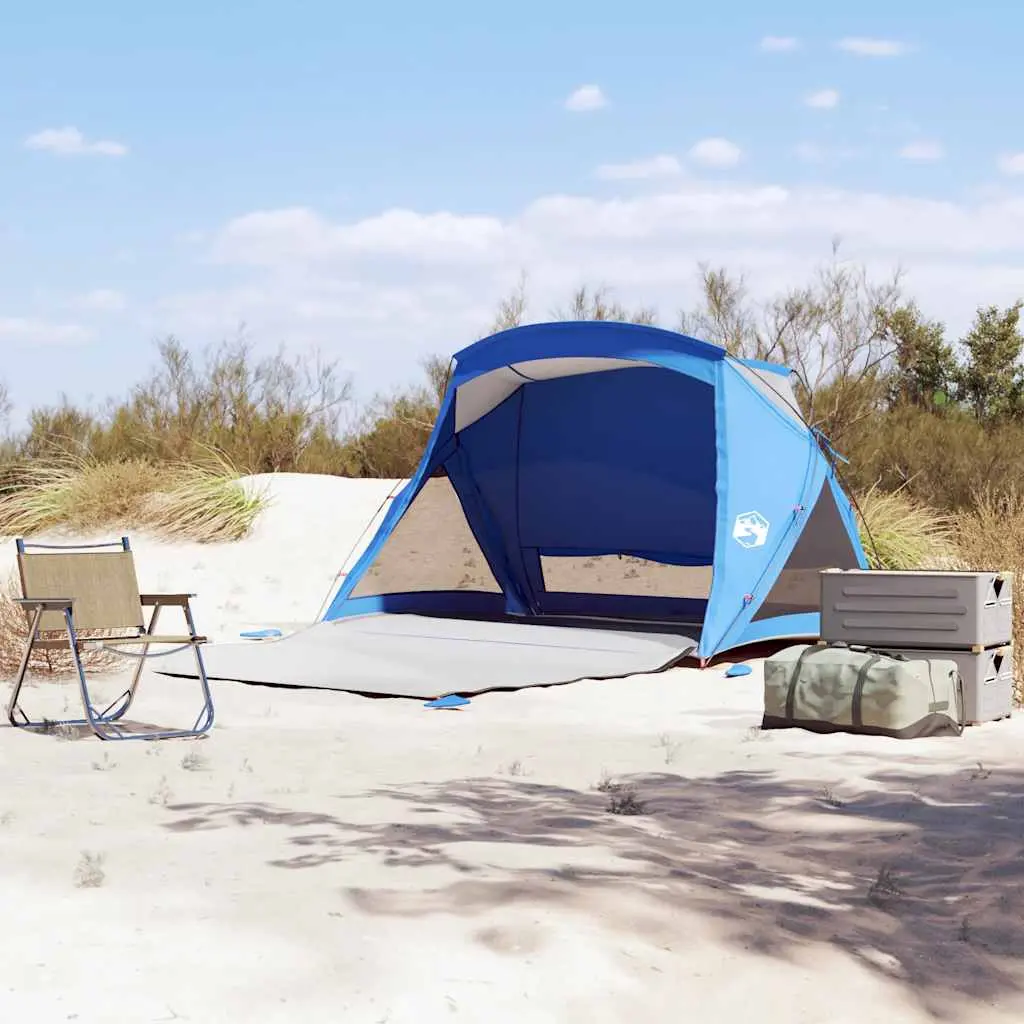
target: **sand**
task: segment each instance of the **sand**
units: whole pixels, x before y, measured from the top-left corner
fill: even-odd
[[[420,703],[215,683],[218,723],[205,741],[123,745],[0,731],[0,1020],[346,1022],[373,1024],[678,1021],[837,1024],[955,1020],[977,1024],[1021,1020],[1024,1008],[1024,716],[971,729],[961,738],[911,741],[759,731],[761,681],[757,663],[751,676],[727,680],[720,668],[483,696],[456,712],[425,710]],[[392,483],[284,477],[272,480],[274,503],[248,541],[219,548],[135,540],[143,588],[195,590],[199,628],[229,641],[243,628],[308,621],[316,615],[343,560]],[[182,721],[194,705],[194,683],[153,676],[137,710],[150,721]],[[73,689],[48,682],[25,691],[41,712],[73,705]],[[597,789],[608,780],[632,784],[646,814],[610,814],[623,795]]]

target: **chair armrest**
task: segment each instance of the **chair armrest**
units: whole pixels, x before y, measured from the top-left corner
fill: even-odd
[[[178,594],[140,594],[140,603],[144,606],[187,606],[192,598],[196,596],[195,594],[176,593]]]
[[[41,608],[48,611],[64,611],[72,608],[73,602],[73,598],[18,598],[13,602],[24,608],[29,609]]]

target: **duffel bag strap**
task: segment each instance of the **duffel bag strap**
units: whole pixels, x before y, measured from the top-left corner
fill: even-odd
[[[875,654],[864,662],[859,670],[852,697],[851,719],[852,727],[859,728],[863,726],[862,707],[863,691],[865,687],[870,670],[882,659],[883,655]]]
[[[850,644],[840,641],[832,643],[830,646],[847,649],[855,652],[873,654],[883,653],[876,649],[863,645]],[[896,661],[907,661],[908,659],[902,654],[897,651],[886,651],[884,656]]]

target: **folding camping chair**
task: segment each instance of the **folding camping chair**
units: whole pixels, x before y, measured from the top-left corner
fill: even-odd
[[[201,651],[206,638],[196,633],[188,594],[140,594],[133,556],[127,536],[119,541],[92,545],[63,545],[29,544],[22,539],[15,541],[23,597],[16,602],[25,610],[29,625],[27,642],[7,710],[11,725],[36,728],[56,725],[89,726],[102,740],[157,739],[203,736],[213,725],[214,708]],[[192,728],[134,731],[119,723],[133,703],[146,660],[189,648],[194,652],[204,704]],[[19,698],[33,650],[69,647],[78,678],[85,718],[59,721],[30,719],[20,707]],[[99,648],[137,660],[129,688],[101,711],[94,705],[81,655],[82,649]],[[181,607],[188,632],[178,635],[159,635],[154,632],[163,607]],[[173,650],[150,652],[150,645],[171,646]],[[154,609],[147,625],[144,620],[143,607]],[[141,645],[141,652],[119,649]]]

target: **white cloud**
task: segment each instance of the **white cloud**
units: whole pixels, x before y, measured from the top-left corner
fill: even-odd
[[[362,394],[415,378],[417,358],[430,352],[449,353],[487,332],[498,299],[512,288],[524,268],[529,276],[530,318],[547,319],[582,284],[608,284],[624,304],[657,306],[665,324],[675,325],[678,307],[694,302],[699,260],[745,273],[754,293],[763,296],[804,281],[839,236],[842,256],[884,274],[905,266],[908,289],[930,316],[947,321],[953,334],[965,328],[978,304],[1013,302],[1024,278],[1024,196],[1020,188],[955,200],[849,189],[711,180],[687,174],[661,180],[634,196],[546,195],[506,217],[392,209],[360,220],[334,220],[312,209],[264,210],[240,217],[212,231],[207,257],[219,260],[232,285],[167,296],[144,329],[155,336],[172,331],[199,343],[227,336],[243,321],[254,338],[297,346],[317,345],[353,373]]]
[[[608,100],[600,87],[595,84],[588,84],[579,87],[570,94],[565,101],[565,108],[572,112],[588,112],[597,110],[607,106]]]
[[[899,156],[904,159],[912,161],[923,162],[939,161],[945,157],[945,150],[941,143],[933,140],[918,140],[907,144],[900,149]]]
[[[840,99],[840,95],[836,89],[827,88],[816,91],[809,94],[805,97],[805,104],[809,107],[816,109],[830,109],[835,108],[838,104]]]
[[[333,224],[308,208],[298,207],[254,212],[234,219],[215,237],[211,253],[216,262],[269,266],[291,256],[310,262],[329,262],[334,260],[384,257],[414,262],[445,264],[483,258],[501,241],[505,228],[499,218],[483,216],[464,216],[446,212],[421,215],[409,210],[391,209],[371,218],[348,225]]]
[[[641,180],[658,179],[677,176],[683,172],[683,166],[675,156],[665,154],[626,163],[600,165],[594,173],[598,179],[613,181],[618,180]]]
[[[1020,152],[1010,153],[1000,156],[997,162],[998,169],[1004,174],[1008,176],[1019,176],[1024,175],[1024,151]]]
[[[706,167],[721,168],[732,167],[739,163],[742,158],[742,151],[739,146],[727,139],[718,137],[714,137],[701,140],[692,147],[688,154],[691,160]]]
[[[91,339],[93,333],[87,328],[77,324],[61,324],[33,318],[0,316],[0,340],[5,344],[21,347],[42,346],[60,346],[81,344]]]
[[[805,162],[822,164],[826,163],[835,164],[864,157],[866,152],[863,148],[847,146],[826,146],[819,143],[809,142],[801,142],[794,147],[794,152],[797,158]]]
[[[759,47],[762,51],[779,53],[784,52],[791,52],[797,50],[800,45],[798,38],[787,36],[779,36],[767,35],[762,38],[759,43]]]
[[[859,37],[847,37],[842,39],[836,44],[839,49],[858,56],[871,57],[894,57],[903,55],[909,51],[907,44],[899,41],[879,38]]]
[[[120,312],[128,305],[125,295],[117,290],[105,288],[98,288],[90,291],[81,296],[78,305],[85,309],[98,312]]]
[[[110,140],[87,140],[81,131],[74,127],[43,130],[28,137],[23,144],[29,149],[49,152],[58,156],[97,155],[113,157],[122,157],[128,154],[128,148],[125,144]]]

